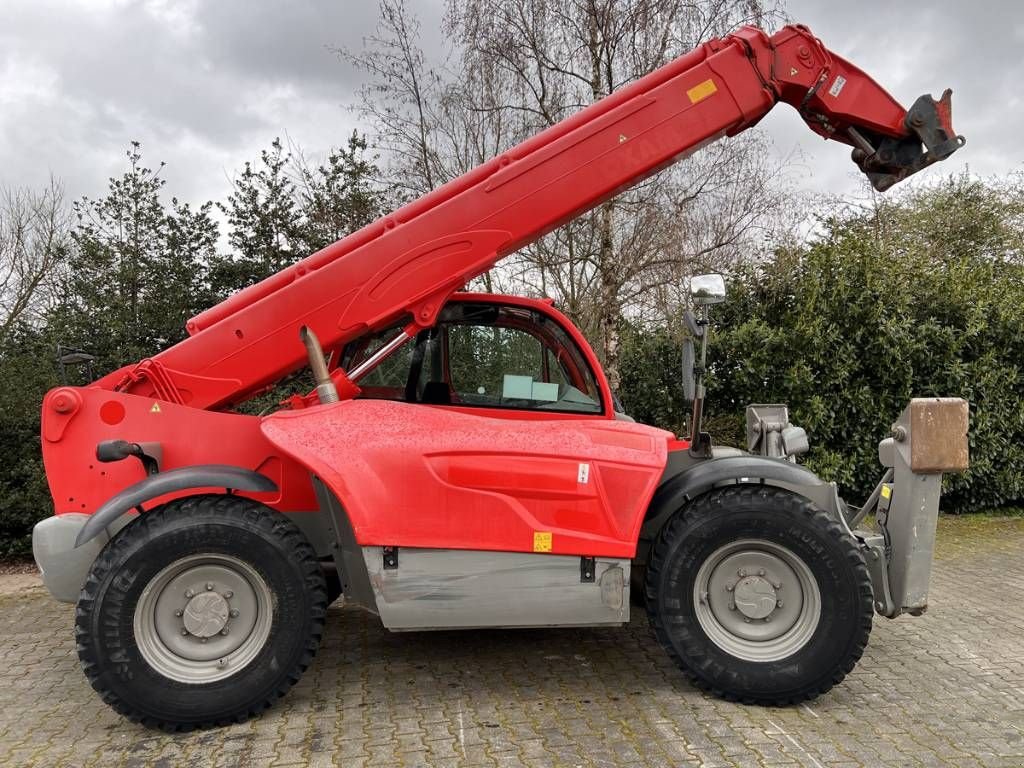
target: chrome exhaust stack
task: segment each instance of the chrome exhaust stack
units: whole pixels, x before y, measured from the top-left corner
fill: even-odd
[[[320,403],[325,404],[339,402],[339,395],[335,384],[330,376],[319,340],[315,333],[307,326],[303,325],[300,330],[300,338],[306,348],[310,367],[316,383],[316,391]]]

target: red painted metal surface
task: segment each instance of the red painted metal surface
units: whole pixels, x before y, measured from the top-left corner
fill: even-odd
[[[44,398],[42,415],[43,453],[55,512],[91,513],[113,495],[145,477],[141,463],[133,459],[101,464],[95,457],[97,442],[114,439],[161,444],[161,470],[206,463],[227,464],[259,471],[277,483],[281,493],[253,496],[283,511],[317,510],[307,469],[293,461],[262,436],[258,417],[210,411],[202,411],[163,400],[94,388],[56,388]],[[73,412],[61,413],[58,409],[72,399],[77,404]],[[158,499],[146,504],[147,509],[168,499]]]
[[[639,424],[595,418],[550,420],[490,418],[482,408],[470,415],[452,408],[373,400],[355,400],[296,411],[282,411],[264,419],[260,428],[269,441],[322,478],[342,501],[360,544],[488,550],[535,551],[535,534],[550,534],[550,552],[632,558],[644,513],[665,466],[669,433]]]
[[[307,364],[298,328],[308,324],[329,350],[405,317],[412,332],[430,326],[453,293],[501,259],[582,212],[714,140],[736,134],[757,123],[777,102],[793,104],[813,130],[828,138],[850,144],[850,127],[872,140],[910,138],[903,108],[863,72],[829,51],[804,27],[787,27],[770,36],[752,27],[707,43],[431,193],[188,321],[189,338],[152,357],[109,374],[86,388],[62,387],[49,393],[43,402],[42,433],[43,456],[56,512],[89,512],[142,475],[135,461],[101,465],[94,460],[96,443],[108,439],[161,443],[164,469],[210,462],[261,470],[281,485],[280,497],[265,500],[285,512],[315,508],[307,469],[321,473],[358,517],[357,532],[364,543],[529,550],[529,531],[545,527],[553,533],[552,551],[629,556],[634,546],[639,515],[665,462],[665,450],[685,447],[658,430],[613,421],[611,412],[576,418],[519,411],[461,413],[461,409],[356,401],[277,414],[263,420],[222,412]],[[593,367],[606,405],[611,394],[592,351],[574,327],[566,325]],[[569,482],[567,472],[583,460],[596,466],[594,481],[585,488]],[[941,127],[951,132],[947,99],[939,107]],[[564,323],[564,318],[543,304],[547,313]],[[295,398],[296,409],[310,398]]]

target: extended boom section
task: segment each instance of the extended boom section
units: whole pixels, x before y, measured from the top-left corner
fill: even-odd
[[[191,319],[186,326],[191,337],[149,359],[111,373],[97,383],[103,387],[205,409],[223,408],[243,400],[306,364],[302,347],[293,343],[302,326],[313,328],[330,351],[368,330],[405,317],[419,328],[431,327],[449,295],[511,253],[585,211],[714,140],[739,133],[757,123],[780,101],[794,106],[815,133],[853,147],[853,159],[879,190],[952,153],[963,141],[953,133],[948,90],[939,103],[924,95],[909,113],[870,77],[824,47],[805,26],[788,26],[771,36],[751,26],[705,44],[414,202]]]

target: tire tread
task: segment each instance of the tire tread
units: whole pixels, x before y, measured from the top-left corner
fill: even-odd
[[[769,486],[738,485],[710,491],[687,504],[666,523],[655,541],[647,567],[644,594],[649,622],[658,641],[693,684],[699,688],[725,700],[757,705],[784,706],[811,700],[827,692],[853,670],[866,648],[871,629],[874,609],[870,575],[859,548],[840,523],[808,500],[787,491]],[[753,696],[741,694],[716,684],[686,662],[673,645],[657,608],[658,583],[672,545],[691,524],[735,503],[749,501],[756,493],[764,501],[777,505],[801,517],[809,524],[839,542],[855,573],[859,608],[855,640],[846,656],[832,674],[793,693],[776,696]]]
[[[239,723],[261,714],[287,693],[313,661],[323,635],[327,604],[327,594],[320,563],[312,546],[295,524],[268,507],[245,497],[222,494],[206,494],[180,498],[141,514],[110,541],[94,562],[81,591],[75,610],[75,630],[76,648],[83,671],[90,684],[105,703],[132,722],[170,732],[184,732]],[[132,549],[156,537],[173,521],[193,519],[201,523],[218,518],[240,516],[278,542],[291,560],[300,565],[307,592],[311,596],[310,614],[312,626],[298,661],[275,689],[263,698],[222,717],[195,722],[177,722],[155,718],[139,710],[103,684],[103,660],[97,657],[90,626],[99,592],[109,573]]]

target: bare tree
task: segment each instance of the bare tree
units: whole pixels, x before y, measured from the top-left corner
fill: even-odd
[[[431,68],[417,42],[419,26],[401,0],[382,0],[379,30],[358,53],[342,51],[343,56],[370,76],[361,98],[361,112],[371,122],[396,184],[409,196],[424,193],[635,80],[713,36],[723,35],[743,23],[767,24],[780,16],[767,0],[449,0],[443,29],[452,47],[445,62]],[[532,244],[483,279],[487,288],[517,288],[557,298],[565,311],[595,340],[613,388],[618,387],[619,321],[624,314],[646,315],[667,309],[660,287],[676,283],[694,268],[706,268],[748,254],[783,201],[764,136],[749,135],[718,144],[657,175]]]
[[[23,189],[0,190],[0,347],[20,322],[35,322],[52,298],[51,288],[68,252],[70,219],[62,188],[56,180],[51,179],[49,186],[40,192]]]
[[[418,44],[420,22],[406,10],[404,0],[381,0],[377,34],[365,39],[362,51],[336,50],[339,55],[369,76],[360,90],[360,110],[374,126],[377,147],[387,154],[393,170],[393,181],[400,198],[409,199],[425,193],[447,180],[448,175],[436,148],[441,142],[438,125],[446,87],[437,71],[427,66],[424,55]]]

